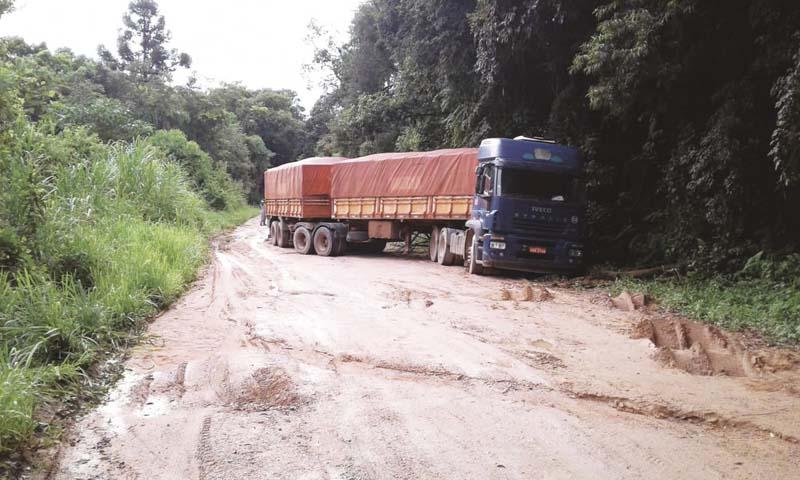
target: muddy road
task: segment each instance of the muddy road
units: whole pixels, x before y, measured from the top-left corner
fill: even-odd
[[[580,291],[500,277],[469,277],[463,269],[385,254],[337,258],[307,257],[269,246],[253,220],[215,244],[213,261],[201,281],[180,301],[151,324],[148,340],[131,352],[125,374],[104,404],[79,421],[65,439],[49,479],[368,479],[699,478],[797,478],[800,459],[800,385],[797,374],[798,358],[791,352],[750,349],[725,332],[613,307],[601,290]]]

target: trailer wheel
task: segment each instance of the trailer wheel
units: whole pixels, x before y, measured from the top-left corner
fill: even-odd
[[[327,227],[321,225],[314,234],[313,241],[314,249],[318,255],[327,257],[336,256],[339,252],[339,246],[332,231]]]
[[[281,248],[292,248],[291,235],[290,230],[279,223],[276,224],[277,240],[277,246]]]
[[[278,242],[278,223],[276,222],[272,222],[269,226],[269,243],[274,246],[277,246]]]
[[[472,230],[468,234],[468,242],[466,250],[466,264],[469,275],[479,275],[483,274],[483,266],[478,261],[478,239]]]
[[[348,244],[345,238],[336,239],[334,234],[334,242],[336,249],[334,256],[341,256],[345,255]]]
[[[305,255],[314,254],[314,246],[311,232],[305,227],[300,226],[296,229],[293,236],[293,242],[295,251],[301,254]]]
[[[438,264],[446,266],[453,265],[456,256],[450,250],[450,228],[442,228],[439,233],[438,245]]]
[[[429,248],[429,252],[430,260],[434,262],[438,261],[438,250],[439,230],[439,226],[434,226],[431,233],[430,237]]]

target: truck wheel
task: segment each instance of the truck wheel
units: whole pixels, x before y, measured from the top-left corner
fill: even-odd
[[[474,235],[474,232],[470,232],[468,235],[470,242],[467,247],[466,252],[467,257],[466,262],[468,273],[472,275],[479,275],[483,274],[483,266],[478,261],[478,248],[479,248],[477,236]]]
[[[439,233],[437,245],[438,255],[437,253],[438,264],[446,266],[453,265],[456,256],[450,250],[450,228],[442,228]]]
[[[318,255],[328,257],[337,255],[338,253],[339,246],[332,231],[328,228],[323,226],[318,228],[314,234],[313,243],[315,251]]]
[[[436,262],[438,258],[438,250],[439,228],[436,226],[434,226],[430,236],[429,251],[430,261]]]
[[[289,248],[292,246],[291,239],[291,233],[288,228],[283,227],[280,223],[276,224],[277,240],[277,246],[281,248]]]
[[[338,239],[334,238],[334,242],[336,249],[334,256],[341,256],[345,255],[347,248],[348,244],[347,243],[346,238],[342,238]]]
[[[278,223],[276,222],[272,222],[269,226],[269,243],[274,246],[277,246],[278,242]]]
[[[295,251],[301,254],[306,255],[313,254],[314,252],[312,234],[306,227],[301,226],[296,229],[293,236],[293,242]]]

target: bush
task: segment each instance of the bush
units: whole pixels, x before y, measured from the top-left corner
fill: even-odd
[[[158,148],[171,159],[184,167],[188,173],[196,189],[201,192],[211,208],[218,210],[223,210],[227,208],[241,208],[244,204],[244,199],[239,186],[234,183],[221,165],[214,165],[210,156],[202,150],[198,144],[187,139],[183,132],[177,130],[161,131],[157,132],[147,139],[148,143]]]

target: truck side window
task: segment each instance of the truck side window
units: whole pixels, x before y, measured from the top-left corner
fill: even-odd
[[[495,169],[493,165],[489,165],[485,168],[484,172],[481,186],[481,190],[480,194],[486,196],[492,196],[494,192],[494,187]]]

